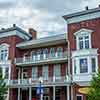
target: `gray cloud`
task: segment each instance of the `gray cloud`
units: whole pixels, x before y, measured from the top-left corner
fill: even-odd
[[[96,7],[100,2],[100,0],[96,1],[97,0],[0,0],[0,27],[10,26],[11,24],[15,23],[26,30],[28,29],[26,28],[32,27],[34,28],[38,31],[40,36],[55,34],[58,34],[66,32],[66,23],[62,17],[64,15],[70,13],[79,11],[84,9],[87,5],[91,8]]]

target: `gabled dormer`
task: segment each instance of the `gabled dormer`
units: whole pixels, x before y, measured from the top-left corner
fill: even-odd
[[[91,39],[91,35],[93,31],[89,29],[81,28],[83,29],[81,29],[74,33],[74,34],[76,38],[76,46],[77,50],[86,49],[88,49],[92,47]]]

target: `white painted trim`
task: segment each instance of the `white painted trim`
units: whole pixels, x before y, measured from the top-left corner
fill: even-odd
[[[91,13],[83,15],[77,16],[67,19],[67,22],[68,24],[75,23],[87,20],[98,18],[100,18],[100,12],[93,12],[95,13]]]
[[[83,48],[85,48],[85,38],[83,37],[88,36],[89,36],[89,48],[92,48],[92,46],[91,42],[92,44],[91,39],[91,34],[93,31],[89,29],[81,28],[83,29],[81,29],[74,33],[74,34],[76,37],[76,46],[78,50],[80,49],[79,46],[79,41],[80,43],[79,38],[82,37],[83,39]]]
[[[0,38],[2,38],[12,36],[16,35],[17,36],[23,39],[28,40],[30,39],[28,36],[16,30],[13,30],[13,31],[2,33],[0,33]]]
[[[51,45],[58,43],[66,43],[66,39],[65,34],[59,34],[61,35],[52,36],[41,38],[28,41],[17,44],[16,47],[23,48],[28,46],[32,46],[31,45],[35,47],[41,47],[41,45],[44,46],[42,45],[46,46]],[[50,43],[51,43],[51,44],[50,45]]]
[[[90,34],[94,31],[89,29],[83,28],[79,30],[74,33],[75,36],[79,35],[77,36],[81,35],[85,35]]]

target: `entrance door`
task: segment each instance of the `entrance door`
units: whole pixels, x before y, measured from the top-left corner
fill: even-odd
[[[50,96],[43,96],[43,100],[50,100],[49,97]]]

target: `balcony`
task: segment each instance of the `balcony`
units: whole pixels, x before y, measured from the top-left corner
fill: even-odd
[[[73,82],[79,84],[81,86],[89,86],[92,79],[93,75],[96,75],[96,73],[86,73],[84,74],[77,74],[73,75]]]
[[[43,86],[49,86],[58,85],[59,86],[63,85],[70,84],[71,80],[70,76],[66,75],[68,76],[56,77],[49,77],[48,79],[44,78],[43,79]],[[30,79],[25,79],[11,80],[9,82],[9,86],[12,87],[20,87],[18,86],[23,87],[27,87],[32,86],[33,87],[37,87],[37,86],[39,83],[39,78],[35,79],[29,78]]]
[[[49,54],[40,54],[27,57],[17,58],[15,60],[15,64],[19,66],[23,66],[32,65],[36,65],[47,64],[56,63],[60,63],[67,62],[68,54],[67,52],[60,52],[62,53],[57,54],[59,53]]]

